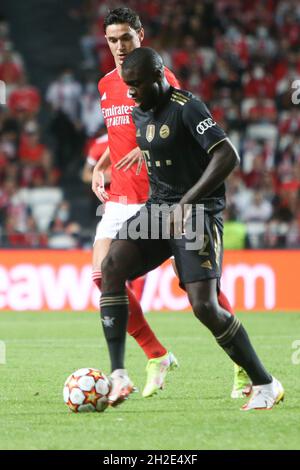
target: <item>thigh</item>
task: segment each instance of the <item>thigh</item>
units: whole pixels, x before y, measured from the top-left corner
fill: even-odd
[[[95,244],[98,240],[107,239],[113,239],[121,228],[125,221],[135,215],[143,205],[141,204],[124,204],[116,202],[112,202],[108,201],[105,205],[105,211],[100,222],[98,223],[96,231],[95,240]]]
[[[113,241],[111,246],[118,246],[123,240],[130,250],[130,244],[134,246],[134,251],[139,253],[139,263],[136,263],[136,268],[133,273],[132,271],[129,279],[133,279],[137,277],[141,276],[154,269],[170,257],[172,253],[170,245],[167,240],[161,239],[158,234],[154,239],[151,229],[151,213],[145,206],[139,212],[125,222]],[[125,252],[123,256],[127,256]]]
[[[136,244],[131,242],[127,240],[112,240],[109,251],[105,259],[103,264],[104,268],[113,268],[115,270],[126,279],[131,278],[133,273],[142,269],[143,265],[143,259],[142,254],[139,248]]]
[[[123,264],[126,269],[126,277],[128,280],[132,280],[145,274],[159,266],[170,257],[171,253],[170,248],[165,240],[150,240],[152,239],[144,240],[139,239],[137,240],[123,240],[114,239],[108,254],[115,256],[117,254],[119,262]]]

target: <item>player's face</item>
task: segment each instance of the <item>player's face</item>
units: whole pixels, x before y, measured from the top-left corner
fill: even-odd
[[[124,81],[129,87],[129,93],[136,103],[143,111],[147,111],[153,108],[157,105],[159,98],[159,84],[154,75],[148,74],[140,70],[129,69],[122,70],[122,77]]]
[[[144,30],[142,29],[138,32],[131,28],[127,22],[123,24],[115,24],[109,25],[106,29],[106,36],[105,36],[111,52],[114,58],[117,67],[121,66],[127,54],[128,54],[135,49],[141,46],[142,41],[144,37]]]

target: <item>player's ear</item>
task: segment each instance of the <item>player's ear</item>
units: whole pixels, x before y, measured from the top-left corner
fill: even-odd
[[[155,81],[161,82],[164,76],[164,73],[162,69],[156,69],[154,73],[155,79]]]
[[[144,36],[144,30],[142,27],[138,33],[139,39],[141,44],[143,42]]]

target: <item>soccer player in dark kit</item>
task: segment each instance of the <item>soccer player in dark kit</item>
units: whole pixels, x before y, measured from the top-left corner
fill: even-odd
[[[101,97],[101,107],[108,133],[108,148],[94,168],[92,188],[99,199],[105,203],[105,213],[101,221],[98,225],[93,250],[93,280],[101,291],[101,267],[102,261],[108,252],[111,242],[124,222],[141,208],[147,200],[149,195],[149,183],[146,165],[141,165],[143,157],[137,144],[135,127],[131,114],[135,104],[129,93],[128,87],[123,81],[121,75],[121,66],[127,54],[141,46],[144,36],[144,31],[139,17],[136,12],[126,7],[120,7],[108,12],[104,20],[104,27],[107,43],[115,61],[116,68],[104,76],[99,82],[99,90]],[[129,310],[129,317],[127,325],[127,331],[136,341],[144,351],[148,359],[147,368],[147,380],[142,395],[146,397],[150,397],[163,387],[167,372],[177,367],[177,360],[160,342],[150,327],[144,316],[140,305],[132,291],[128,290]],[[237,398],[249,395],[252,385],[250,379],[242,368],[234,364],[234,378],[231,398]],[[110,159],[112,164],[111,185],[108,195],[103,185],[103,172]],[[233,315],[234,313],[225,294],[221,289],[218,293],[218,301],[221,307]],[[171,71],[164,67],[165,76],[170,85],[180,89],[178,81]],[[117,376],[119,370],[114,370],[114,389],[118,390]],[[123,172],[124,165],[128,168]]]
[[[162,58],[152,48],[138,48],[127,55],[122,65],[122,77],[137,105],[133,111],[137,141],[146,161],[152,193],[145,206],[122,227],[102,264],[103,279],[102,284],[101,315],[106,321],[102,323],[113,369],[123,370],[123,384],[118,395],[108,396],[112,406],[122,402],[131,393],[130,380],[124,365],[125,341],[128,316],[128,300],[125,288],[126,280],[142,275],[158,266],[172,255],[174,256],[181,284],[186,290],[196,318],[208,328],[215,337],[217,342],[234,362],[244,368],[253,383],[253,390],[249,402],[243,406],[242,410],[261,409],[270,409],[284,398],[284,391],[281,383],[266,370],[257,355],[244,328],[236,317],[232,316],[220,306],[217,299],[221,274],[222,256],[222,211],[225,206],[225,180],[239,161],[237,152],[224,132],[213,119],[204,103],[187,91],[175,89],[165,80]],[[196,234],[192,236],[194,227],[202,227],[202,237]],[[166,218],[166,208],[170,209]]]

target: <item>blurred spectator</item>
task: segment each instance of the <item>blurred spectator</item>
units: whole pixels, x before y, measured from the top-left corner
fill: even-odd
[[[261,96],[250,101],[247,112],[245,118],[250,122],[268,122],[272,123],[276,121],[277,117],[277,110],[273,100]]]
[[[272,214],[272,206],[269,201],[264,199],[262,191],[256,190],[253,194],[252,200],[243,217],[243,221],[247,224],[247,231],[249,242],[250,248],[262,248],[264,245],[264,238],[266,223],[270,218]]]
[[[266,73],[266,71],[263,66],[264,65],[257,64],[250,72],[245,78],[244,91],[244,97],[263,97],[273,99],[275,96],[276,82],[274,77]]]
[[[246,212],[252,198],[252,190],[250,190],[246,187],[244,182],[242,176],[238,170],[235,170],[229,177],[227,181],[227,191],[226,196],[227,200],[227,204],[229,207],[232,206],[236,216],[238,220],[241,220],[243,214]]]
[[[51,221],[49,229],[49,235],[48,246],[54,248],[75,248],[80,246],[80,239],[81,229],[80,224],[71,219],[71,208],[69,202],[64,199],[58,206],[54,214],[53,220]]]
[[[16,233],[25,233],[27,227],[28,207],[26,203],[20,195],[16,181],[12,179],[6,179],[3,185],[2,198],[2,207],[4,211],[3,217],[4,219],[4,224],[6,231],[9,230],[9,234]]]
[[[279,124],[279,128],[280,134],[298,134],[299,136],[300,128],[300,110],[296,106],[289,111],[291,112],[287,112],[281,113]]]
[[[98,29],[99,27],[97,23],[92,22],[89,26],[88,30],[85,35],[81,38],[80,45],[83,57],[82,65],[83,69],[92,69],[96,68],[98,59],[97,56],[97,50],[99,43]]]
[[[18,87],[10,94],[8,101],[8,107],[12,114],[18,116],[19,113],[26,113],[26,119],[34,119],[38,113],[40,109],[41,101],[41,97],[38,89],[33,86],[28,84],[25,75],[21,81],[20,79]]]
[[[246,246],[246,242],[247,232],[246,225],[242,222],[237,220],[235,212],[231,206],[224,211],[224,236],[223,241],[224,245],[224,249],[244,249]]]
[[[58,206],[56,209],[54,216],[54,221],[60,221],[64,224],[67,224],[70,220],[70,205],[67,200],[63,200]]]
[[[2,129],[2,133],[0,133],[0,155],[3,160],[4,164],[12,162],[16,160],[18,156],[18,134],[17,130],[14,126],[10,127],[11,126],[7,126]]]
[[[262,181],[266,170],[265,167],[265,163],[262,155],[260,154],[256,155],[256,157],[254,153],[254,157],[252,163],[252,167],[250,171],[244,174],[244,180],[248,188],[254,188],[261,187],[262,185]]]
[[[13,89],[13,85],[16,85],[23,75],[23,66],[21,61],[19,57],[13,51],[11,42],[5,42],[4,44],[0,66],[0,80],[4,81],[7,88],[7,92],[9,92]]]
[[[81,84],[75,79],[72,70],[66,68],[62,73],[59,78],[50,84],[46,93],[46,99],[54,112],[62,112],[74,125],[78,123],[80,106],[80,101],[82,90]]]
[[[40,139],[38,125],[35,121],[29,121],[24,127],[24,132],[21,134],[19,150],[18,152],[22,169],[21,176],[21,185],[28,186],[30,185],[34,175],[36,175],[38,171],[42,172],[45,176],[46,183],[49,179],[48,177],[52,167],[52,156],[48,148],[40,142]]]
[[[50,130],[54,138],[55,144],[55,152],[56,164],[63,170],[71,168],[80,156],[82,150],[84,139],[82,132],[82,125],[80,121],[80,103],[82,91],[82,85],[74,78],[73,73],[70,69],[65,69],[57,80],[51,83],[46,94],[46,101],[50,104],[52,111],[52,118],[50,126]]]
[[[266,222],[270,217],[272,213],[272,206],[270,202],[264,199],[262,190],[256,190],[253,194],[252,200],[243,218],[247,223],[256,222]]]
[[[81,122],[86,136],[91,137],[95,136],[99,130],[104,124],[104,120],[101,111],[99,99],[99,94],[96,81],[91,79],[89,79],[85,85],[83,91],[80,102],[81,106],[80,113]]]
[[[19,247],[34,248],[39,248],[47,246],[47,234],[39,232],[33,217],[29,215],[26,220],[26,229],[22,232],[18,230],[15,224],[14,217],[9,215],[6,220],[5,225],[6,238],[6,242],[10,247],[21,248]]]

